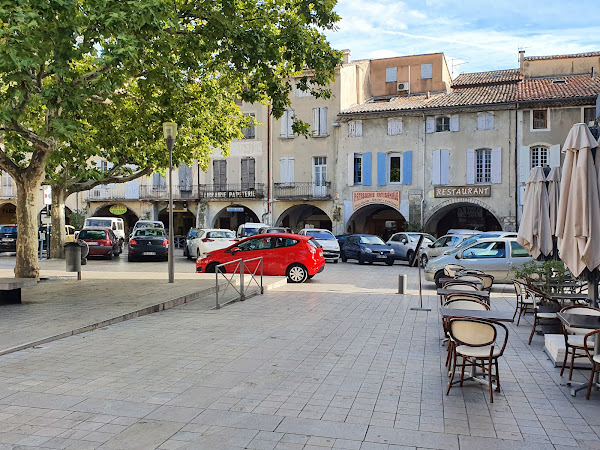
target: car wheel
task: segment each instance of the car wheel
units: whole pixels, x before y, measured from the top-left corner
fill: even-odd
[[[415,256],[413,251],[411,250],[407,252],[407,260],[409,264],[409,266],[411,266],[413,265],[414,257]]]
[[[299,264],[292,264],[287,271],[287,278],[289,283],[301,283],[307,280],[308,276],[308,271],[303,265]]]
[[[341,258],[342,262],[345,262],[343,263],[347,262],[347,256],[343,253],[342,252]]]
[[[135,260],[134,256],[130,254],[128,254],[128,261],[130,262],[134,262]]]
[[[392,259],[393,260],[388,260],[386,261],[386,265],[391,266],[394,264],[394,260]]]
[[[115,257],[119,257],[119,256],[121,252],[120,253],[119,249],[117,249],[117,252],[112,255]]]
[[[443,270],[441,270],[435,273],[434,279],[436,286],[436,287],[441,288],[442,286],[440,280],[444,275],[444,274]]]
[[[109,260],[112,260],[114,256],[112,248],[107,255],[106,254],[106,258]]]
[[[366,262],[365,261],[364,257],[360,254],[358,256],[358,264],[362,265]]]
[[[333,262],[335,264],[337,264],[338,263],[338,259],[334,259]]]
[[[192,260],[192,256],[189,251],[189,250],[186,245],[184,251],[184,256],[186,256],[188,260]]]
[[[215,273],[216,269],[216,266],[220,264],[216,262],[209,264],[206,268],[205,273]],[[221,274],[222,273],[226,273],[226,271],[224,267],[220,269]]]
[[[427,265],[428,261],[428,256],[425,254],[424,253],[421,257],[421,267],[425,267]]]

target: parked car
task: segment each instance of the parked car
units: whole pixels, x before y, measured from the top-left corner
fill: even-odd
[[[0,252],[16,252],[17,234],[17,225],[13,224],[7,224],[5,225],[0,225]]]
[[[288,282],[301,283],[312,277],[324,269],[325,263],[323,251],[317,241],[313,238],[301,235],[277,233],[273,234],[252,236],[235,243],[229,247],[211,252],[196,261],[196,272],[214,273],[217,265],[229,262],[238,259],[248,260],[259,257],[263,257],[263,274],[270,276],[287,276]],[[258,259],[248,263],[246,271],[255,272],[259,263]],[[232,272],[237,265],[222,266],[221,272]]]
[[[344,263],[349,259],[357,259],[359,264],[363,264],[367,262],[371,264],[376,261],[384,262],[390,266],[394,264],[395,256],[395,251],[384,242],[379,236],[364,234],[358,234],[347,237],[341,252],[341,258]]]
[[[522,246],[513,238],[498,237],[480,239],[463,249],[458,251],[454,254],[442,255],[429,261],[424,270],[426,280],[433,281],[440,287],[439,278],[444,276],[444,265],[449,264],[457,264],[469,269],[477,269],[494,276],[494,283],[501,283],[510,282],[514,276],[514,269],[532,260],[532,258]]]
[[[451,249],[457,247],[460,243],[474,235],[462,234],[458,234],[456,235],[445,235],[439,238],[433,243],[421,249],[421,266],[424,267],[430,259],[434,258]]]
[[[88,246],[89,250],[88,256],[103,256],[109,259],[120,255],[122,251],[122,246],[120,240],[112,230],[111,228],[105,227],[84,227],[78,234],[78,240],[86,242]]]
[[[429,234],[425,233],[411,232],[399,232],[392,235],[386,244],[395,250],[395,259],[400,260],[407,261],[412,265],[415,254],[417,244],[421,236],[423,236],[423,240],[421,244],[421,249],[435,242],[435,238]]]
[[[192,259],[193,257],[200,258],[205,254],[215,250],[224,248],[229,246],[238,241],[237,240],[233,231],[224,229],[201,229],[189,240],[188,249],[189,254],[188,259]]]
[[[517,233],[515,232],[490,231],[492,232],[484,232],[480,234],[475,235],[463,241],[457,246],[449,249],[441,254],[452,254],[461,249],[465,248],[475,242],[481,239],[487,238],[500,237],[512,237],[517,238]]]
[[[120,239],[121,243],[125,242],[124,222],[122,218],[112,217],[91,217],[85,219],[84,228],[93,227],[101,227],[110,228],[116,236]]]
[[[337,264],[340,256],[340,247],[334,235],[328,229],[306,228],[299,231],[298,234],[314,237],[318,243],[322,246],[325,259],[332,261]]]
[[[342,235],[337,235],[335,236],[341,251],[346,240],[352,234],[340,234]]]
[[[269,225],[262,223],[255,223],[249,222],[241,225],[238,228],[236,236],[239,238],[242,238],[256,235],[260,229],[260,228],[265,227],[269,227]]]
[[[291,229],[286,227],[261,227],[258,231],[257,235],[258,234],[277,233],[292,233]]]
[[[189,246],[191,241],[196,235],[200,229],[198,228],[190,228],[186,236],[183,248],[183,256],[187,257],[187,259],[192,259],[192,255],[189,252]]]
[[[168,257],[168,250],[169,242],[164,228],[138,228],[128,241],[128,260],[130,262],[145,258],[156,258],[167,261]]]

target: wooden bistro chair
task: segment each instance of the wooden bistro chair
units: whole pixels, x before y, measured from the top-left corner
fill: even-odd
[[[591,392],[594,382],[594,378],[597,371],[600,371],[600,355],[596,355],[592,353],[590,353],[590,349],[594,349],[594,343],[591,339],[599,339],[600,329],[598,329],[589,333],[584,336],[584,344],[583,346],[586,354],[590,360],[592,364],[592,368],[589,382],[588,387],[586,399],[590,399]]]
[[[445,276],[452,278],[456,277],[456,272],[460,271],[465,269],[465,267],[461,265],[453,264],[446,264],[444,267],[444,272]]]
[[[560,375],[563,376],[566,365],[568,354],[571,353],[570,367],[569,372],[569,382],[572,378],[573,368],[575,358],[579,358],[588,356],[584,343],[584,336],[588,334],[590,330],[565,326],[565,324],[561,322],[561,326],[565,341],[565,355],[562,366]],[[574,305],[560,309],[564,313],[577,314],[595,316],[600,316],[600,309],[595,308],[588,306]],[[594,346],[594,342],[590,339],[589,343],[590,343],[592,350]]]
[[[528,343],[530,345],[538,325],[552,325],[556,324],[558,320],[557,313],[561,308],[558,302],[548,297],[541,292],[534,289],[528,286],[525,289],[526,294],[533,300],[534,321]]]
[[[513,280],[513,284],[515,288],[516,300],[516,304],[515,311],[513,315],[513,322],[518,311],[519,314],[517,322],[517,327],[520,323],[520,318],[530,310],[533,311],[534,303],[532,298],[528,296],[524,286],[521,282],[517,280]]]
[[[453,291],[449,293],[458,293],[469,292],[474,293],[481,292],[479,286],[469,282],[463,281],[453,280],[449,280],[444,283],[442,288]],[[443,305],[447,299],[447,294],[438,296],[440,297],[440,305]]]
[[[462,358],[460,381],[460,386],[463,386],[465,367],[471,367],[472,369],[481,368],[487,377],[490,399],[490,403],[493,403],[494,380],[496,392],[500,392],[500,382],[498,368],[498,358],[502,356],[508,340],[508,330],[506,326],[498,322],[488,320],[471,318],[449,318],[449,338],[454,342],[452,352],[452,364],[451,373],[446,395],[448,395],[453,384],[457,363],[457,356]],[[502,328],[504,333],[503,341],[497,342],[498,335],[497,331],[498,327]]]

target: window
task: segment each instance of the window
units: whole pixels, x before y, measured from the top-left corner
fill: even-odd
[[[421,79],[431,79],[432,77],[432,64],[421,64]]]
[[[281,183],[288,183],[291,185],[294,181],[294,157],[280,157],[280,179]]]
[[[477,130],[493,130],[494,128],[494,114],[490,112],[486,112],[482,113],[477,114]]]
[[[402,130],[403,124],[402,119],[388,119],[388,130],[387,134],[390,135],[398,135],[402,134]]]
[[[252,239],[239,243],[238,248],[242,251],[248,251],[270,249],[271,247],[271,237],[258,237],[253,239]]]
[[[448,245],[448,241],[450,240],[450,236],[444,236],[435,241],[434,244],[432,246],[433,248],[437,248],[444,247]]]
[[[285,247],[290,247],[300,242],[296,240],[291,238],[283,237],[275,237],[277,238],[273,238],[275,242],[274,248],[278,248]]]
[[[248,127],[245,127],[241,130],[244,137],[243,139],[255,139],[255,114],[253,113],[248,113],[243,115],[249,117],[250,123]]]
[[[545,108],[540,110],[532,110],[532,129],[543,130],[548,129],[548,112]]]
[[[313,126],[312,130],[313,132],[313,136],[323,137],[327,137],[327,107],[318,107],[313,109]]]
[[[311,97],[312,95],[310,89],[310,80],[307,81],[308,90],[301,90],[297,85],[297,83],[301,81],[301,78],[297,78],[293,89],[294,95],[296,98]]]
[[[255,189],[255,158],[243,158],[241,161],[241,189],[244,190]]]
[[[184,163],[181,163],[179,169],[178,173],[179,179],[179,185],[180,191],[186,192],[188,191],[192,191],[192,171],[190,167]]]
[[[108,171],[108,162],[106,161],[100,161],[100,170],[103,174],[104,173]]]
[[[511,257],[526,257],[530,256],[528,252],[517,242],[513,241],[510,242],[511,250]]]
[[[532,147],[531,150],[530,160],[531,164],[531,168],[538,167],[549,167],[548,158],[548,148],[544,147]]]
[[[475,183],[487,183],[491,182],[491,173],[492,153],[490,149],[476,149]]]
[[[389,176],[388,183],[401,183],[402,169],[402,163],[400,154],[395,153],[389,155]]]
[[[591,124],[590,123],[590,122],[594,122],[596,118],[595,109],[594,107],[585,107],[583,111],[583,122],[587,125]]]
[[[354,154],[354,183],[357,184],[361,184],[362,182],[362,155],[358,154]]]
[[[294,133],[292,127],[294,120],[294,110],[288,108],[284,113],[281,118],[281,127],[280,138],[294,138]]]
[[[227,183],[227,160],[213,160],[213,183],[215,191],[225,191]]]
[[[504,242],[482,242],[466,249],[463,253],[463,259],[479,259],[502,258],[506,258],[506,251]]]
[[[436,126],[435,131],[437,132],[450,131],[450,117],[444,116],[440,117],[437,117],[435,122]]]
[[[348,129],[349,131],[348,137],[361,137],[362,135],[362,121],[358,120],[353,120],[348,123],[349,127]]]
[[[395,67],[388,67],[390,68],[386,68],[386,82],[396,82],[397,80],[397,68]]]

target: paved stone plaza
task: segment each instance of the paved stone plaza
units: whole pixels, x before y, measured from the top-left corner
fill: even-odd
[[[531,317],[512,327],[507,350],[499,365],[503,390],[490,405],[486,388],[468,382],[444,395],[448,378],[444,369],[445,349],[440,343],[442,332],[433,285],[426,284],[425,303],[433,308],[429,313],[409,310],[418,302],[416,269],[397,264],[391,267],[328,264],[324,272],[305,284],[284,286],[219,310],[207,310],[200,301],[0,357],[0,448],[105,448],[284,449],[515,448],[546,448],[574,446],[600,448],[600,393],[594,392],[588,402],[582,392],[574,399],[543,351],[543,336],[535,336],[531,346],[527,346]],[[515,307],[512,286],[495,287],[491,298],[494,309],[511,310]],[[396,295],[398,273],[409,273],[409,295]],[[575,378],[583,381],[588,372],[576,373]]]

